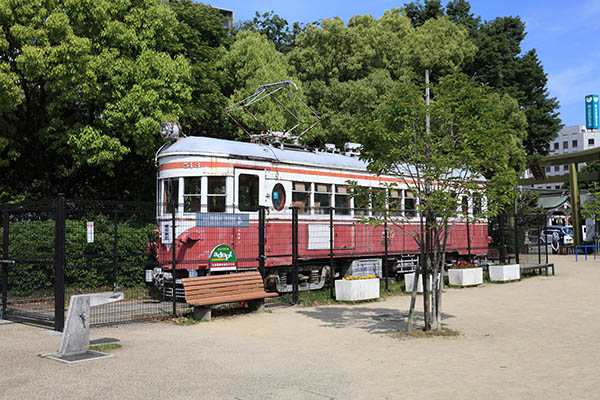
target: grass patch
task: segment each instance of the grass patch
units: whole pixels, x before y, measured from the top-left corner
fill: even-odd
[[[200,323],[202,321],[198,321],[194,319],[190,316],[184,315],[182,315],[177,317],[168,319],[168,321],[176,325],[183,326],[195,325]]]
[[[321,290],[300,291],[298,295],[299,305],[306,307],[323,305],[338,304],[342,304],[345,302],[337,301],[336,302],[335,298],[331,299],[329,287]],[[287,293],[274,299],[275,302],[288,303],[292,302],[292,293]]]
[[[380,284],[380,291],[381,297],[395,296],[400,295],[410,295],[410,293],[405,292],[405,280],[400,281],[390,278],[388,281],[388,291],[385,290],[385,283],[384,279],[381,280]]]
[[[298,297],[300,306],[306,307],[337,304],[357,304],[369,302],[375,302],[380,299],[375,299],[351,302],[347,301],[338,301],[331,297],[329,288],[325,288],[321,290],[300,291]],[[397,281],[391,278],[388,281],[388,291],[385,290],[385,282],[382,278],[380,281],[380,298],[384,298],[389,296],[404,295],[408,295],[404,291],[405,286],[404,281]],[[271,300],[273,302],[288,304],[292,302],[292,297],[291,293],[287,293]]]
[[[421,329],[414,329],[410,332],[404,331],[400,331],[395,333],[389,334],[394,338],[402,340],[412,339],[417,338],[422,338],[445,337],[456,337],[460,335],[460,332],[443,326],[441,330],[431,331],[425,331]]]
[[[106,352],[108,351],[122,348],[122,345],[117,343],[107,343],[103,344],[95,345],[90,346],[90,350],[102,352]]]

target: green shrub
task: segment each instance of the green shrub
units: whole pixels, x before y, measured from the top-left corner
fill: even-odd
[[[153,232],[156,227],[155,222],[121,221],[117,222],[117,256],[114,255],[115,235],[114,222],[105,216],[101,215],[90,219],[69,219],[65,221],[66,232],[65,236],[66,258],[65,285],[73,287],[111,287],[117,274],[120,287],[140,287],[145,285],[144,270],[152,267],[155,261],[154,257],[146,253],[147,243],[153,239]],[[10,266],[8,275],[9,289],[14,295],[26,295],[50,289],[54,286],[54,246],[55,225],[53,220],[33,221],[10,222],[9,258],[22,262]],[[94,243],[87,243],[87,223],[91,219],[94,223]]]

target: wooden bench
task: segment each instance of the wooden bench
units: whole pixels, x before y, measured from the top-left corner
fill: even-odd
[[[211,306],[219,304],[245,301],[249,301],[249,307],[255,311],[264,311],[264,299],[268,297],[277,297],[278,293],[269,293],[264,290],[264,286],[262,278],[259,272],[245,272],[223,275],[216,275],[182,279],[186,303],[194,306],[194,319],[205,321],[210,321],[211,317]]]

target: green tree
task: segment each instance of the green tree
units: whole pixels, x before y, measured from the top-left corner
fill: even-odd
[[[502,94],[507,94],[516,99],[526,114],[528,125],[527,130],[528,134],[523,143],[528,155],[541,154],[548,154],[550,141],[553,140],[562,126],[557,111],[559,105],[557,99],[550,96],[547,89],[547,76],[534,48],[521,55],[521,43],[526,36],[525,25],[519,17],[502,17],[481,23],[479,17],[475,17],[471,12],[470,4],[464,0],[450,1],[444,8],[439,0],[426,0],[422,2],[409,2],[403,9],[403,13],[409,17],[414,26],[420,26],[430,19],[446,14],[451,21],[468,29],[469,36],[478,49],[473,59],[463,66],[463,71],[478,81],[492,87]]]
[[[225,92],[230,94],[227,104],[232,105],[241,101],[254,93],[261,84],[292,80],[298,84],[298,90],[295,94],[301,98],[304,98],[302,87],[296,78],[293,67],[289,65],[285,56],[276,50],[274,44],[263,35],[257,32],[239,31],[227,54],[220,61],[219,67],[223,70],[226,77]],[[273,131],[284,131],[292,127],[296,123],[283,107],[270,97],[267,101],[258,102],[248,108],[264,126]],[[262,128],[250,116],[240,111],[233,116],[249,129],[251,134],[261,133]],[[279,98],[287,108],[294,106],[286,102],[290,99]],[[245,135],[240,131],[237,136],[241,138]]]
[[[261,14],[257,11],[254,18],[250,20],[243,21],[237,25],[236,29],[239,31],[246,30],[260,33],[266,36],[268,40],[274,43],[276,49],[280,52],[287,53],[293,49],[295,45],[295,40],[298,34],[304,29],[304,25],[298,22],[294,22],[291,29],[287,20],[272,11]]]
[[[421,252],[420,263],[417,273],[423,276],[425,329],[441,329],[441,286],[439,279],[444,270],[446,247],[452,219],[459,217],[459,206],[464,200],[473,205],[482,196],[487,199],[487,215],[493,215],[512,199],[517,179],[525,164],[522,141],[525,137],[526,120],[516,101],[507,95],[501,96],[456,71],[471,59],[477,49],[469,42],[467,30],[444,17],[428,20],[407,35],[406,62],[412,72],[407,74],[375,112],[375,119],[361,134],[361,157],[369,163],[369,168],[373,173],[396,175],[417,198],[420,230],[405,232],[413,237]],[[408,326],[412,327],[416,291],[413,291]],[[433,278],[433,293],[427,288],[430,274]],[[398,227],[403,230],[406,225],[400,223]]]
[[[111,2],[106,0],[64,0],[58,1],[36,0],[29,1],[1,0],[0,8],[0,79],[3,97],[0,119],[2,143],[8,143],[2,151],[0,170],[4,177],[2,190],[8,198],[14,193],[25,193],[30,197],[50,196],[61,190],[71,195],[100,195],[104,197],[127,197],[152,192],[154,175],[145,176],[152,168],[152,157],[160,142],[157,133],[161,121],[176,120],[183,114],[182,106],[190,100],[190,67],[183,55],[169,56],[177,42],[175,15],[167,5],[157,0]],[[130,178],[138,183],[137,187],[126,187]]]
[[[589,187],[589,193],[593,199],[584,201],[582,208],[581,213],[584,218],[589,218],[594,220],[595,226],[595,236],[598,237],[599,235],[598,226],[599,228],[598,220],[600,220],[600,186],[596,181]]]
[[[361,157],[368,161],[371,172],[397,176],[416,196],[420,231],[406,230],[406,234],[412,235],[421,251],[421,263],[417,273],[423,276],[424,289],[425,329],[441,329],[441,286],[438,275],[444,271],[446,246],[453,219],[465,219],[458,210],[464,197],[472,206],[482,196],[487,199],[487,209],[470,218],[494,215],[502,205],[509,204],[512,199],[519,174],[526,163],[521,141],[525,135],[525,118],[513,98],[499,95],[459,74],[450,73],[431,86],[433,97],[428,107],[422,93],[422,87],[407,79],[378,109],[375,122],[361,136]],[[390,217],[396,229],[406,229],[405,221],[400,217]],[[430,274],[433,278],[433,287],[438,288],[430,294],[427,285]],[[430,129],[426,128],[427,115],[431,122]],[[410,312],[411,317],[415,306],[413,299]],[[512,122],[506,125],[507,118]]]
[[[176,15],[178,21],[176,31],[178,40],[171,54],[174,58],[179,54],[184,54],[191,65],[191,101],[182,105],[183,111],[180,121],[182,129],[187,135],[229,137],[233,137],[234,130],[223,111],[228,99],[222,89],[225,83],[224,73],[217,68],[219,60],[224,57],[231,43],[232,39],[224,25],[223,17],[217,10],[209,6],[189,0],[170,1],[169,5]]]
[[[437,18],[445,15],[444,8],[442,5],[440,0],[427,0],[423,3],[419,2],[410,2],[405,4],[403,8],[403,14],[407,16],[415,27],[421,26],[428,20]]]
[[[397,83],[405,68],[406,37],[412,29],[409,19],[400,15],[399,10],[393,10],[377,20],[368,15],[358,15],[349,20],[347,27],[340,18],[322,20],[321,26],[310,25],[297,37],[295,49],[289,53],[289,60],[303,84],[309,105],[323,118],[322,129],[312,131],[307,140],[310,144],[318,145],[328,141],[342,147],[344,142],[357,140],[357,130],[369,122],[374,110]]]

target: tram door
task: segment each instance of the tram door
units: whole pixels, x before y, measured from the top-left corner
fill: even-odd
[[[237,222],[233,232],[234,238],[234,247],[238,260],[238,266],[240,269],[247,268],[255,268],[259,265],[256,260],[258,252],[258,206],[264,204],[265,188],[265,172],[262,170],[236,169],[234,177],[234,198],[236,218]]]

